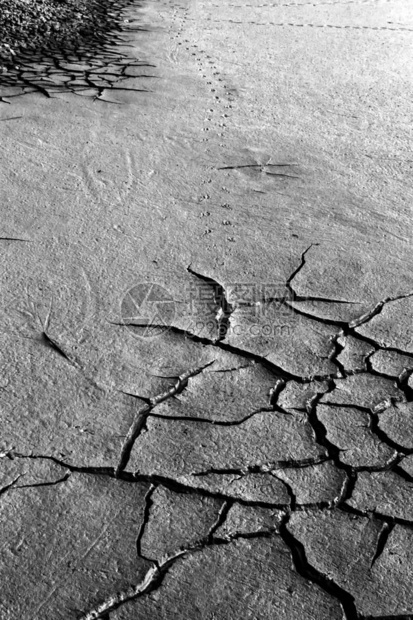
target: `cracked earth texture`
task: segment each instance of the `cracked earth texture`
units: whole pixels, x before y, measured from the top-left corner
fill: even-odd
[[[411,242],[411,125],[413,7],[408,0],[307,1],[262,3],[201,0],[150,0],[139,4],[121,5],[119,29],[97,49],[59,50],[48,56],[28,54],[0,80],[2,218],[0,224],[0,479],[1,561],[0,617],[5,620],[136,620],[141,619],[267,620],[407,620],[413,617],[413,330],[413,286]]]

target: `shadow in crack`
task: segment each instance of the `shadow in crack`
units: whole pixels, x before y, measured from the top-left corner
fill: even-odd
[[[29,43],[19,40],[11,50],[7,58],[0,48],[0,103],[11,103],[11,99],[36,92],[50,98],[59,93],[69,93],[109,101],[103,98],[106,90],[123,90],[139,92],[147,90],[136,86],[135,78],[153,78],[157,76],[150,75],[153,65],[139,60],[127,51],[133,47],[129,42],[131,33],[146,30],[135,23],[135,16],[132,24],[124,10],[137,4],[128,0],[106,0],[100,3],[91,3],[87,23],[82,25],[74,22],[74,32],[68,33],[68,24],[63,27],[64,35],[59,37],[46,35],[35,43]],[[122,83],[132,79],[128,86]],[[94,25],[89,22],[94,18]]]

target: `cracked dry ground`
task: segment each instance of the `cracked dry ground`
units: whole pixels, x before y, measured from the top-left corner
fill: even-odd
[[[1,620],[130,620],[147,619],[264,620],[407,619],[413,617],[413,287],[411,241],[410,125],[412,88],[409,54],[412,42],[413,8],[407,0],[248,3],[204,0],[150,1],[122,8],[122,28],[103,49],[29,59],[1,79],[0,96],[2,218],[0,224],[1,297],[0,312],[0,466],[1,572],[0,613]]]

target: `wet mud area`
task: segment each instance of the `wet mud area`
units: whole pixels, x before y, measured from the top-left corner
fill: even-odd
[[[0,230],[0,512],[2,556],[0,563],[0,619],[17,620],[409,620],[413,618],[413,291],[409,211],[402,205],[410,190],[404,102],[408,92],[401,56],[410,33],[410,20],[395,15],[392,2],[211,3],[207,0],[152,0],[141,5],[118,4],[120,25],[95,47],[25,55],[0,80],[4,135],[4,152],[1,182],[6,189],[4,215]],[[366,59],[393,76],[389,87],[365,78]],[[382,60],[383,37],[387,37],[389,66]],[[387,6],[386,19],[374,9]],[[397,21],[399,39],[389,32]]]

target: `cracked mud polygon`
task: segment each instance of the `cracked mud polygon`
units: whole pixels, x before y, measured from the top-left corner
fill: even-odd
[[[1,296],[0,301],[0,514],[2,535],[0,617],[6,620],[131,620],[144,619],[267,620],[407,620],[413,617],[412,569],[413,553],[413,299],[410,126],[412,86],[409,58],[413,28],[413,7],[405,0],[249,3],[205,0],[150,0],[116,6],[117,26],[96,46],[27,55],[0,77],[2,219],[0,223]]]

